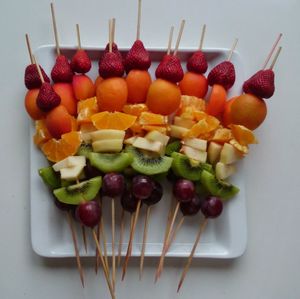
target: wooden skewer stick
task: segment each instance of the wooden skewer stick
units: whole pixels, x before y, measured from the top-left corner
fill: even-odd
[[[141,0],[138,0],[138,13],[137,26],[137,30],[136,39],[139,40],[140,38],[140,33],[141,17]]]
[[[95,271],[97,275],[99,265],[100,263],[99,257],[98,255],[98,251],[96,247],[95,258],[96,256]],[[99,244],[101,244],[100,241],[100,220],[97,227],[97,238],[99,242]]]
[[[79,253],[78,247],[77,240],[74,227],[73,224],[71,212],[70,211],[66,213],[67,219],[71,232],[73,242],[74,250],[75,252],[77,265],[81,281],[83,288],[84,286],[84,276],[82,267],[80,258]]]
[[[104,257],[106,265],[108,269],[108,273],[109,271],[109,267],[107,251],[107,247],[106,236],[104,226],[103,218],[101,216],[100,228],[100,232],[102,236],[103,245],[104,251]]]
[[[172,25],[170,30],[168,42],[167,55],[169,55],[171,51],[172,42],[174,30],[174,25],[173,27]]]
[[[271,64],[270,67],[271,71],[273,69],[277,61],[279,55],[282,49],[282,47],[279,47]]]
[[[155,277],[155,281],[156,283],[159,277],[159,272],[163,263],[166,253],[166,247],[169,241],[171,233],[173,229],[174,224],[179,210],[179,205],[180,205],[179,201],[178,201],[175,208],[171,222],[169,227],[168,230],[165,241],[163,245],[163,249],[162,252],[157,269]]]
[[[125,256],[125,261],[123,265],[122,281],[123,280],[124,280],[126,273],[127,268],[130,256],[131,256],[132,244],[134,236],[136,226],[139,214],[141,204],[141,200],[139,200],[137,206],[135,214],[133,223],[131,228],[129,240],[126,257]]]
[[[148,206],[147,208],[145,220],[143,236],[142,250],[141,251],[140,268],[139,279],[141,280],[142,278],[144,262],[144,257],[145,253],[146,243],[148,231],[148,227],[150,218],[151,210],[151,206]]]
[[[113,290],[115,291],[116,272],[116,268],[115,253],[115,201],[113,197],[111,200],[111,207],[112,225],[112,262],[112,280]]]
[[[185,20],[183,20],[182,19],[180,28],[176,43],[175,49],[173,55],[176,56],[178,51],[179,46],[181,39],[183,31],[185,24]]]
[[[177,291],[178,293],[184,281],[186,275],[188,271],[191,264],[192,260],[193,257],[201,236],[208,222],[208,218],[205,218],[204,222],[200,224],[199,230],[197,234],[196,239],[189,257],[184,269],[182,273],[180,281],[178,285]]]
[[[110,18],[109,23],[109,52],[112,52],[112,21]]]
[[[201,51],[203,47],[203,44],[206,31],[206,24],[204,24],[202,28],[201,36],[200,40],[199,49]]]
[[[95,241],[98,252],[98,254],[100,258],[102,265],[106,280],[106,281],[108,285],[111,296],[112,299],[115,299],[115,296],[111,282],[109,278],[109,276],[108,269],[104,260],[103,257],[99,242],[97,238],[97,234],[96,234],[95,230],[92,229],[92,233]]]
[[[117,264],[119,268],[121,261],[122,247],[124,235],[125,218],[125,211],[123,208],[121,214],[120,232],[119,244],[118,251],[118,257]]]
[[[234,51],[236,47],[238,42],[238,38],[237,37],[234,41],[234,42],[228,56],[227,60],[230,61],[232,57]]]
[[[36,66],[40,79],[42,82],[43,83],[45,82],[43,76],[39,65],[34,55],[32,55],[33,62]]]
[[[81,46],[81,42],[80,31],[79,24],[76,24],[77,39],[78,45],[78,47],[79,51],[82,47]]]
[[[281,33],[280,33],[277,38],[272,47],[271,50],[266,59],[266,61],[265,61],[263,66],[262,69],[265,69],[271,58],[281,38],[283,34]]]
[[[85,251],[87,254],[87,240],[86,235],[85,226],[81,224],[82,236],[84,244]]]
[[[53,2],[51,2],[51,10],[53,26],[55,41],[57,56],[61,55],[60,54],[59,41],[58,37],[58,33],[57,28],[55,15],[54,6]]]
[[[26,42],[29,55],[31,63],[32,64],[34,64],[33,57],[33,56],[30,43],[29,36],[28,34],[25,34]]]
[[[115,18],[112,18],[112,45],[115,41],[115,34],[116,20]]]

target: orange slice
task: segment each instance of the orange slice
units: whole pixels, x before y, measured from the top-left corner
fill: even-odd
[[[146,131],[157,131],[163,134],[167,134],[168,130],[168,126],[162,126],[148,125],[144,125],[143,127],[142,125],[142,129]]]
[[[105,111],[93,115],[92,114],[91,119],[94,125],[97,129],[111,129],[122,130],[126,130],[132,126],[135,122],[137,118],[136,116],[131,115],[120,112],[109,112]]]
[[[244,155],[248,154],[249,150],[248,146],[244,145],[242,145],[235,139],[231,139],[229,143],[235,147],[240,153]]]
[[[194,110],[193,115],[195,119],[195,120],[199,121],[206,118],[208,115],[208,114],[203,111],[195,111]]]
[[[159,114],[148,112],[142,112],[139,118],[139,123],[142,125],[163,125],[167,124],[168,120],[168,119],[166,116]]]
[[[124,113],[136,116],[140,116],[142,112],[148,111],[148,109],[146,105],[144,104],[126,104],[128,105],[124,105],[123,110]]]
[[[225,143],[230,141],[233,137],[231,130],[226,128],[218,128],[214,133],[214,134],[211,140],[214,141],[221,143]]]
[[[81,143],[80,134],[79,132],[68,132],[70,133],[63,134],[60,140],[53,138],[44,143],[41,148],[43,152],[49,161],[53,162],[57,162],[62,160],[76,153]]]
[[[45,121],[46,120],[43,119],[35,121],[35,125],[36,131],[35,135],[33,137],[34,144],[35,144],[38,146],[40,146],[47,141],[52,138],[52,137],[46,126]]]
[[[79,101],[77,107],[77,112],[78,114],[77,119],[78,123],[87,123],[91,122],[91,121],[90,117],[94,114],[98,112],[98,109],[97,98],[95,97]]]
[[[144,133],[142,125],[137,121],[130,127],[130,131],[131,130],[133,134],[141,134],[143,131]]]
[[[244,126],[240,125],[236,125],[232,124],[230,127],[232,131],[234,137],[237,141],[239,143],[244,146],[246,146],[249,144],[254,144],[258,143],[258,142],[253,132],[249,129]]]

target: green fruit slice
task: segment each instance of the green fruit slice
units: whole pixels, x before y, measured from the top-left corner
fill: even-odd
[[[203,170],[206,170],[213,173],[213,170],[212,165],[205,163],[201,163],[195,166],[191,166],[190,160],[186,155],[179,153],[173,152],[171,156],[173,158],[172,169],[175,175],[189,180],[196,181],[200,180],[201,178],[201,174]]]
[[[227,182],[220,180],[217,179],[214,174],[204,170],[201,175],[201,182],[203,185],[211,195],[220,197],[221,198],[226,200],[231,198],[239,192],[239,188]]]
[[[96,168],[105,173],[114,172],[121,172],[126,168],[131,165],[132,161],[133,163],[133,158],[132,154],[128,153],[107,154],[99,153],[95,153],[91,152],[88,156],[89,159],[92,166]]]
[[[168,156],[171,156],[173,152],[179,152],[182,144],[181,144],[180,140],[176,140],[170,143],[166,146],[165,154]]]
[[[60,187],[61,185],[61,183],[59,175],[53,170],[52,166],[47,167],[43,168],[42,168],[38,170],[38,172],[43,181],[46,185],[52,189],[55,189]]]
[[[55,196],[60,202],[73,205],[77,205],[81,203],[83,201],[89,201],[94,199],[98,193],[100,189],[102,184],[102,180],[101,176],[98,176],[86,181],[81,182],[77,184],[64,187],[57,189],[56,188],[53,192]]]
[[[132,146],[127,146],[125,150],[133,155],[133,162],[131,165],[132,168],[138,172],[142,174],[149,175],[154,175],[162,173],[166,173],[170,168],[172,164],[172,158],[166,156],[160,157],[162,156],[150,156],[146,154],[138,149]]]
[[[82,156],[86,156],[84,157],[88,158],[88,156],[93,150],[92,151],[92,146],[88,144],[81,144],[77,152],[77,155]]]

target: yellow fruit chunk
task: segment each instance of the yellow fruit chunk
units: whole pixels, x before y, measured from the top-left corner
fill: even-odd
[[[166,116],[149,112],[142,112],[139,118],[139,123],[142,125],[163,125],[167,124],[168,120],[168,119]]]
[[[202,135],[204,135],[213,131],[219,126],[220,122],[218,119],[212,116],[208,115],[206,115],[206,118],[199,120],[189,131],[185,136],[188,137],[200,137],[204,139]]]
[[[244,145],[242,145],[235,139],[231,139],[229,143],[237,149],[240,153],[244,155],[248,154],[249,150],[248,146]]]
[[[233,123],[230,127],[232,131],[232,133],[237,142],[244,146],[246,146],[249,144],[254,144],[258,143],[258,142],[253,132],[249,129],[244,126],[240,125],[234,125]]]
[[[231,130],[226,128],[218,128],[214,133],[214,134],[211,140],[214,141],[221,143],[229,142],[233,137]]]
[[[97,99],[96,97],[93,97],[88,99],[79,101],[77,105],[77,119],[78,123],[87,123],[91,122],[91,119],[90,119],[92,115],[98,112],[98,108]]]
[[[123,110],[124,113],[136,116],[140,116],[142,112],[148,111],[148,109],[146,105],[144,104],[126,104],[128,105],[124,105]]]
[[[167,126],[163,126],[147,125],[143,125],[142,128],[143,130],[148,131],[157,131],[163,134],[167,134],[168,128]]]

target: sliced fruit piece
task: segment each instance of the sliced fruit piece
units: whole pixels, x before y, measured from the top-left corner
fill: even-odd
[[[137,120],[130,128],[131,131],[135,134],[139,134],[144,132],[142,124],[141,126]]]
[[[172,142],[167,145],[165,150],[165,154],[169,156],[174,152],[179,152],[181,148],[181,142],[180,140],[176,140]]]
[[[51,166],[47,167],[45,167],[38,170],[38,172],[43,181],[46,185],[52,189],[55,189],[60,187],[61,185],[61,183],[59,175],[56,173],[55,172]]]
[[[124,144],[132,145],[136,139],[137,137],[138,136],[133,136],[124,140]]]
[[[236,125],[232,124],[233,125],[230,125],[231,130],[234,137],[237,141],[239,143],[243,146],[246,146],[250,144],[256,144],[258,143],[256,138],[253,132],[249,129],[244,126],[240,125]]]
[[[223,147],[220,154],[220,162],[224,163],[225,164],[231,164],[241,159],[241,154],[236,150],[234,146],[228,143],[224,143]]]
[[[122,150],[123,146],[123,139],[109,139],[107,140],[99,140],[92,143],[92,147],[94,152],[119,152]]]
[[[132,164],[133,160],[133,155],[130,153],[126,153],[122,152],[122,153],[113,154],[91,153],[89,155],[89,160],[92,166],[96,168],[105,173],[114,172],[121,172],[126,168]]]
[[[186,128],[174,125],[171,125],[170,128],[170,136],[176,138],[181,139],[185,138],[183,137],[190,131]]]
[[[142,149],[153,152],[159,153],[163,150],[161,149],[165,146],[160,142],[158,141],[152,141],[142,137],[137,137],[133,143],[133,146],[137,148]]]
[[[201,135],[214,131],[219,126],[220,122],[218,119],[212,116],[207,115],[206,118],[200,120],[190,129],[186,135],[186,137],[198,137]]]
[[[249,150],[248,146],[242,145],[239,143],[238,142],[236,139],[231,139],[229,143],[242,155],[248,154]]]
[[[142,125],[142,129],[148,132],[155,131],[157,131],[165,135],[166,135],[169,129],[169,128],[166,124],[165,126],[151,125]]]
[[[77,152],[77,155],[86,157],[87,159],[89,154],[90,153],[92,152],[92,146],[89,144],[81,144]]]
[[[136,116],[140,116],[142,112],[148,111],[148,109],[146,105],[141,103],[139,104],[132,104],[124,105],[123,110],[124,113]]]
[[[213,172],[212,166],[209,164],[205,163],[201,163],[196,166],[192,166],[190,162],[190,160],[186,155],[174,152],[173,152],[171,156],[173,158],[172,169],[175,174],[176,175],[180,177],[194,181],[196,181],[200,180],[202,171],[205,169],[211,172]]]
[[[182,96],[181,97],[181,103],[180,114],[187,112],[187,109],[192,108],[190,111],[204,111],[205,109],[205,102],[203,99],[193,96],[184,95]]]
[[[155,130],[150,132],[145,135],[145,138],[151,141],[158,141],[162,143],[162,144],[166,146],[170,138],[171,137],[164,135],[166,134],[163,134],[158,131]]]
[[[189,129],[196,123],[194,120],[182,118],[182,117],[175,116],[174,119],[174,125],[182,127]]]
[[[215,142],[210,142],[208,148],[208,161],[212,164],[214,164],[220,160],[220,154],[223,147],[223,146]]]
[[[205,151],[201,151],[186,145],[183,145],[180,151],[180,152],[184,153],[187,157],[198,162],[205,163],[207,159],[207,152]],[[192,163],[193,165],[193,162]]]
[[[191,147],[195,149],[197,149],[201,151],[206,151],[207,149],[207,140],[205,140],[197,138],[184,138],[182,142],[183,144]]]
[[[64,187],[57,189],[56,188],[53,192],[55,196],[59,201],[64,203],[73,205],[77,205],[84,201],[89,201],[94,199],[97,195],[100,189],[102,184],[102,180],[101,176],[98,176],[86,181],[81,182],[77,184]]]
[[[208,114],[203,111],[195,111],[194,110],[193,115],[196,121],[201,121],[199,120],[206,119],[208,115]]]
[[[220,180],[217,179],[214,174],[211,173],[205,170],[204,169],[201,175],[201,182],[211,195],[220,197],[221,198],[225,200],[232,198],[235,195],[239,192],[239,188],[227,182]]]
[[[231,130],[226,128],[218,128],[214,133],[214,134],[211,140],[214,141],[221,143],[229,142],[233,137]]]
[[[165,125],[168,123],[168,119],[166,116],[159,114],[148,112],[142,112],[139,118],[139,123],[142,125]]]
[[[138,172],[142,174],[149,175],[153,175],[167,172],[171,167],[173,159],[169,157],[163,156],[164,157],[158,156],[153,156],[147,155],[140,150],[132,146],[127,146],[125,150],[133,155],[133,162],[131,165],[132,168]]]
[[[34,137],[33,135],[34,144],[37,144],[35,145],[40,146],[52,138],[52,137],[49,131],[46,126],[45,120],[43,119],[35,121],[35,127],[36,131]]]
[[[234,165],[227,165],[221,162],[218,162],[215,167],[215,171],[217,179],[222,180],[223,180],[229,177],[235,173],[236,171],[236,169]]]
[[[210,96],[206,108],[206,112],[211,115],[216,116],[221,116],[225,108],[227,97],[227,93],[226,89],[222,86],[217,84],[214,84],[212,88]]]
[[[99,112],[98,108],[97,99],[96,97],[91,97],[93,98],[87,98],[89,99],[79,101],[77,105],[77,119],[78,123],[90,123],[91,121],[91,116]]]
[[[61,179],[71,181],[79,179],[80,175],[81,174],[84,167],[84,165],[77,165],[75,166],[69,167],[60,169],[60,171]],[[84,158],[86,157],[81,156]]]
[[[66,158],[65,159],[58,162],[53,165],[52,166],[54,170],[55,171],[57,172],[64,168],[72,167],[76,166],[80,166],[84,167],[86,164],[86,160],[84,156],[70,156]]]
[[[86,143],[91,143],[92,139],[90,133],[95,131],[97,130],[95,126],[90,122],[91,123],[81,123],[80,128],[80,133],[82,141]]]
[[[105,129],[101,130],[98,130],[94,132],[90,133],[92,140],[93,141],[111,139],[124,139],[125,135],[125,131],[123,130],[122,130]]]

